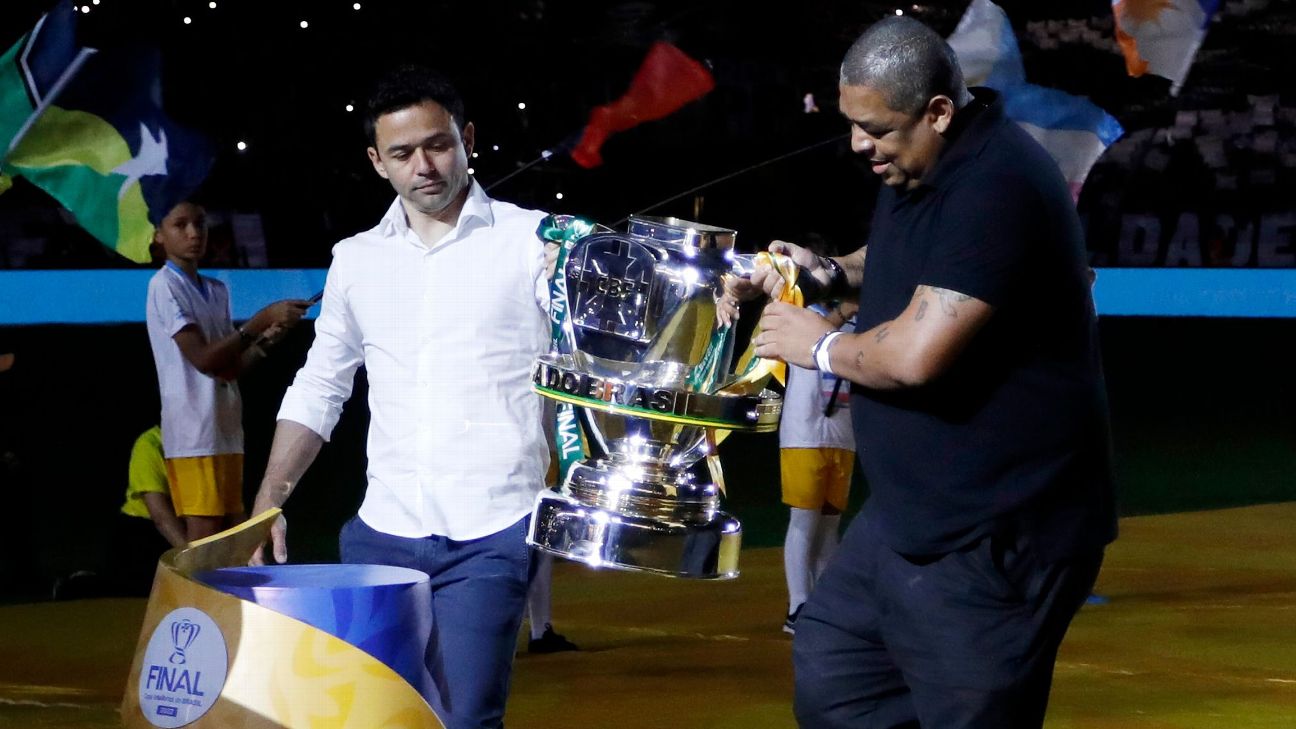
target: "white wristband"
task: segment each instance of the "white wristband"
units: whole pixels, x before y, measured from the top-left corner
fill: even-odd
[[[836,374],[831,370],[830,355],[830,350],[832,343],[844,332],[838,331],[833,331],[824,335],[815,346],[813,350],[813,356],[817,369],[822,372],[829,374]]]

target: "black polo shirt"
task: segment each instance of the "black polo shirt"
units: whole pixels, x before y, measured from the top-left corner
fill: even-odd
[[[879,193],[868,244],[858,319],[861,332],[901,315],[919,284],[968,294],[995,307],[991,318],[949,370],[924,387],[887,391],[853,387],[852,411],[860,461],[872,494],[864,509],[885,543],[903,554],[926,555],[949,552],[992,532],[1028,530],[1047,558],[1054,559],[1098,548],[1116,536],[1108,415],[1082,229],[1068,188],[1051,156],[1007,116],[996,92],[974,88],[975,102],[958,112],[937,163],[918,188],[908,192],[884,186]]]

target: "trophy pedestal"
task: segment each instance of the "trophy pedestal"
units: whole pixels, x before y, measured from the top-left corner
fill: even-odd
[[[639,517],[584,504],[562,493],[547,491],[540,493],[533,513],[528,542],[543,551],[598,567],[649,572],[671,576],[698,579],[731,579],[739,575],[737,567],[741,540],[741,527],[738,521],[724,512],[715,511],[709,519],[695,523],[678,523]]]

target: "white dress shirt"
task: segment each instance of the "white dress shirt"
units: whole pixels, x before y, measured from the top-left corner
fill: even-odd
[[[535,357],[548,350],[547,289],[542,243],[534,233],[544,214],[490,199],[474,180],[456,226],[434,246],[426,246],[410,228],[399,198],[376,227],[335,245],[314,341],[305,363],[285,395],[278,417],[302,424],[328,439],[351,392],[356,368],[365,364],[369,380],[368,487],[358,516],[373,529],[401,537],[441,536],[464,541],[497,533],[530,512],[549,462],[542,427],[540,397],[531,390],[530,374]]]

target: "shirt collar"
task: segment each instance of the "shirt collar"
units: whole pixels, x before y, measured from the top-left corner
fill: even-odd
[[[207,286],[201,274],[198,274],[196,283],[176,264],[169,259],[164,263],[164,267],[168,269],[173,273],[177,275],[191,286],[195,287],[203,298],[207,299]]]
[[[467,230],[478,224],[489,227],[494,225],[494,218],[491,206],[492,201],[475,179],[471,179],[468,194],[454,229],[447,235],[447,239],[455,237],[460,231]],[[380,229],[385,236],[403,237],[410,233],[407,216],[399,195],[389,207],[380,222]]]
[[[946,134],[946,144],[931,172],[919,185],[919,189],[939,187],[944,179],[951,175],[970,159],[978,156],[988,141],[993,131],[1005,117],[1002,97],[998,92],[988,88],[975,87],[970,90],[974,99],[956,113]]]

